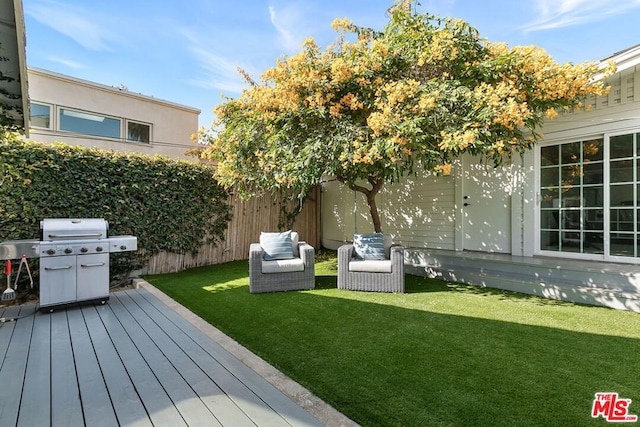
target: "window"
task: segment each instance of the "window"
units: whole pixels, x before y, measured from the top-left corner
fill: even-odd
[[[59,130],[91,135],[112,138],[120,138],[121,134],[121,120],[85,112],[76,111],[64,108],[60,108]]]
[[[150,143],[150,125],[146,124],[128,121],[127,124],[127,140],[132,141],[146,143]]]
[[[639,257],[637,245],[639,237],[638,217],[639,165],[640,159],[638,147],[640,143],[640,134],[637,133],[610,137],[610,170],[609,175],[610,211],[611,249],[611,255]]]
[[[640,197],[640,134],[636,133],[540,147],[540,250],[547,251],[602,255],[606,258],[613,257],[640,257],[640,215],[638,201]]]
[[[31,127],[36,127],[50,129],[51,127],[51,107],[48,105],[31,102],[29,106],[30,122]]]

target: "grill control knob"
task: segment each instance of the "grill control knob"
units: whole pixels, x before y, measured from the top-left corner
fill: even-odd
[[[103,251],[103,247],[99,246],[95,248],[96,252],[101,252]]]
[[[83,253],[84,253],[88,252],[88,248],[87,247],[83,247],[79,250]]]
[[[66,248],[64,251],[65,254],[70,254],[74,251],[70,248]]]
[[[54,255],[56,253],[55,249],[49,249],[45,252],[49,255]]]

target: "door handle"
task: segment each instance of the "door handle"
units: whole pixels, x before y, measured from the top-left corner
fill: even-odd
[[[66,265],[68,266],[52,267],[45,267],[44,270],[46,271],[63,270],[70,269],[73,267],[70,265]]]
[[[81,267],[97,267],[104,266],[105,264],[105,262],[101,262],[101,263],[81,264]]]

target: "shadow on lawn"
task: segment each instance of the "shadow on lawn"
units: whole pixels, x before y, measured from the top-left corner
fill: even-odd
[[[451,282],[406,274],[405,277],[405,293],[409,294],[430,293],[456,292],[484,296],[497,296],[503,300],[517,300],[528,301],[540,305],[573,304],[567,302],[543,298],[537,296],[504,290]],[[333,289],[337,288],[337,277],[334,275],[316,275],[316,289]]]

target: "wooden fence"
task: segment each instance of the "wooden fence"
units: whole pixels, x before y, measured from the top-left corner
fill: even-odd
[[[195,254],[179,254],[163,252],[155,255],[150,259],[144,274],[154,274],[175,272],[194,267],[238,260],[248,259],[249,249],[250,244],[259,241],[260,231],[279,231],[278,226],[282,198],[278,196],[264,196],[255,198],[242,202],[237,195],[233,195],[228,202],[232,207],[233,216],[225,233],[225,241],[214,245],[205,245]],[[299,233],[300,239],[309,243],[317,249],[320,245],[320,190],[318,189],[311,193],[297,217],[291,229]],[[294,207],[296,202],[287,202],[289,207]]]

